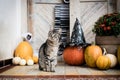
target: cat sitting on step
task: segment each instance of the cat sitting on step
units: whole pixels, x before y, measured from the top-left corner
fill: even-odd
[[[39,58],[39,69],[43,71],[50,72],[55,72],[55,67],[57,63],[57,55],[60,43],[59,41],[61,33],[62,30],[60,29],[58,30],[50,30],[48,34],[48,38],[44,44],[43,43],[39,50],[39,56],[38,54]]]

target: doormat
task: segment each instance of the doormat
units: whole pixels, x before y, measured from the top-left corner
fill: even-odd
[[[42,76],[44,75],[40,76],[42,75],[32,75],[24,76],[20,76],[6,75],[8,76],[4,75],[0,75],[0,80],[120,80],[120,75],[48,75]]]

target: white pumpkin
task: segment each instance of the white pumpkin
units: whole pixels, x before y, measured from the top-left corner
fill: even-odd
[[[16,65],[20,63],[21,59],[20,57],[14,57],[12,61],[12,63]]]
[[[106,56],[110,58],[111,63],[110,67],[112,68],[116,66],[117,64],[117,57],[113,54],[106,54]]]
[[[26,60],[25,59],[21,59],[20,63],[18,63],[22,66],[26,65]]]
[[[33,65],[34,63],[35,62],[31,59],[30,59],[28,60],[27,61],[27,65]]]

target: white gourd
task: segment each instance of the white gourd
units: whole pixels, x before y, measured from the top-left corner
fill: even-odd
[[[107,51],[104,47],[103,50],[104,50],[103,54],[108,57],[109,57],[111,63],[110,68],[112,68],[116,66],[117,64],[117,57],[113,54],[107,53]]]
[[[26,65],[26,60],[25,59],[21,59],[20,64],[22,66]]]
[[[21,59],[20,57],[14,57],[12,61],[12,63],[16,65],[20,63]]]
[[[110,68],[111,67],[112,68],[116,66],[117,64],[117,57],[115,55],[111,54],[106,54],[106,56],[110,58],[111,64]]]
[[[34,63],[35,62],[31,59],[30,59],[28,60],[27,61],[27,65],[33,65]]]

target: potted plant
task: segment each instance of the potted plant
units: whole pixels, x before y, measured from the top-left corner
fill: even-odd
[[[118,46],[120,43],[120,35],[119,37],[120,33],[120,13],[109,13],[111,14],[106,14],[101,17],[96,21],[94,26],[93,31],[96,35],[95,42],[96,40],[96,44],[102,45],[101,46],[106,48],[108,52],[113,53],[115,53],[117,48],[117,44]]]

